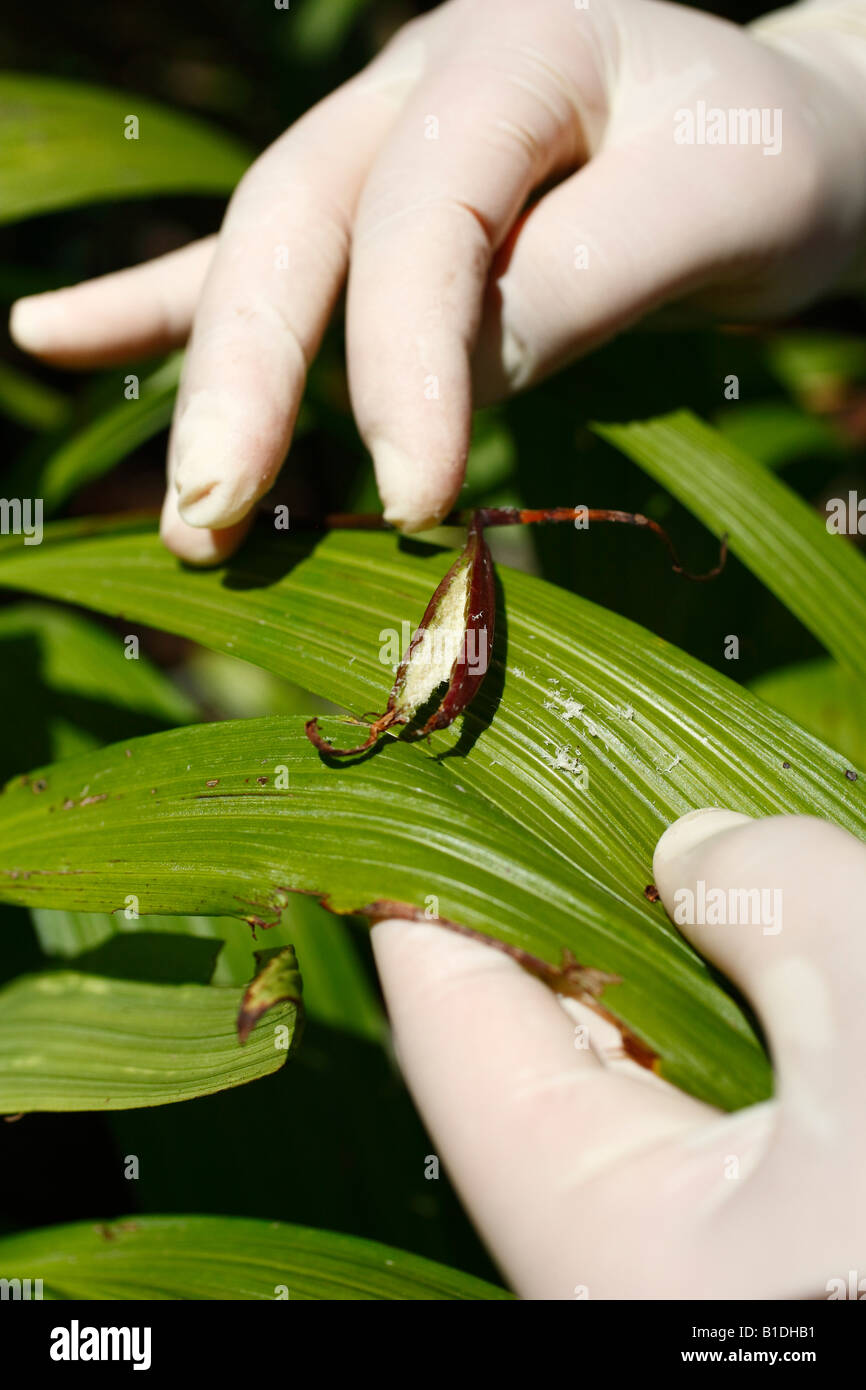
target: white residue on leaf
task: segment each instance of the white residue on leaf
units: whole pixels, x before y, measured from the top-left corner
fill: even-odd
[[[581,764],[579,750],[573,752],[569,746],[564,745],[555,749],[554,754],[542,749],[542,757],[552,768],[569,772],[575,776],[581,775],[584,771],[583,765]]]
[[[587,736],[600,740],[605,750],[623,757],[629,756],[629,749],[606,723],[598,723],[587,713],[584,703],[571,696],[566,695],[558,691],[552,691],[548,699],[544,701],[544,708],[554,713],[570,730],[575,727],[573,721],[578,720]],[[610,705],[611,713],[632,720],[635,712],[630,705],[623,708]]]
[[[562,695],[557,692],[553,692],[552,697],[544,702],[544,708],[557,714],[563,722],[568,723],[573,719],[581,716],[584,705],[572,697]]]

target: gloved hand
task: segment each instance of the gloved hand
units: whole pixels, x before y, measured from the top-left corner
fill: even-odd
[[[348,368],[355,416],[372,454],[387,518],[409,532],[433,524],[452,507],[462,484],[473,404],[527,385],[669,300],[736,318],[789,311],[862,269],[866,215],[866,4],[860,0],[783,11],[752,32],[682,6],[645,0],[534,0],[454,0],[404,28],[368,68],[305,115],[251,167],[233,196],[220,234],[148,264],[73,288],[19,301],[11,327],[18,345],[54,363],[90,368],[190,342],[171,437],[162,532],[168,547],[189,561],[210,564],[232,552],[248,528],[256,502],[271,486],[289,447],[307,370],[349,271],[347,314]],[[740,109],[758,113],[754,144],[729,143],[728,112],[738,133]],[[707,143],[716,110],[721,113],[727,143]]]
[[[373,928],[374,946],[402,1067],[442,1160],[494,1257],[517,1292],[528,1298],[783,1299],[850,1296],[850,1270],[866,1292],[866,1130],[861,1061],[866,1041],[866,846],[836,826],[804,816],[756,820],[720,809],[691,812],[665,831],[655,851],[653,876],[671,916],[679,889],[758,889],[781,890],[781,931],[755,925],[682,925],[686,937],[743,990],[764,1026],[776,1069],[776,1096],[769,1102],[726,1116],[633,1066],[613,1070],[592,1050],[606,1027],[588,1013],[591,1049],[576,1047],[573,1021],[560,1000],[503,954],[437,926],[389,920]]]

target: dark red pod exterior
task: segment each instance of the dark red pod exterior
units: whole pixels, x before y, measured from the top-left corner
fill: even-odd
[[[448,687],[439,707],[419,732],[418,737],[449,726],[471,703],[484,680],[492,654],[495,629],[495,579],[492,559],[479,518],[474,516],[463,553],[442,582],[428,607],[422,626],[426,625],[428,614],[432,613],[437,597],[448,585],[449,580],[460,563],[469,561],[470,573],[465,614],[463,647],[452,668]]]
[[[412,737],[419,738],[449,726],[467,707],[481,686],[491,659],[495,619],[495,581],[491,555],[483,533],[482,518],[476,514],[471,519],[465,546],[438,586],[428,604],[420,624],[397,671],[385,712],[371,723],[367,740],[353,749],[335,749],[319,734],[316,720],[309,720],[305,727],[308,736],[319,750],[335,756],[348,756],[365,751],[389,728],[410,723],[416,712],[447,678],[447,689],[440,704],[421,729],[413,732]],[[454,588],[465,576],[466,592],[460,620],[462,632],[459,648],[449,670],[438,678],[435,666],[427,687],[422,684],[419,691],[407,687],[419,664],[428,659],[430,649],[424,650],[425,642],[435,642],[442,634],[441,618]]]

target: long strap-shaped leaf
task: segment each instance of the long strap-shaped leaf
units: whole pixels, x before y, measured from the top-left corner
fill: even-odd
[[[41,450],[37,462],[27,453],[14,465],[6,485],[7,495],[38,496],[42,498],[46,515],[56,512],[69,496],[102,476],[121,459],[168,426],[172,414],[183,356],[177,352],[141,379],[137,394],[132,400],[123,396],[108,408],[103,409],[72,433],[66,430],[50,451]]]
[[[355,766],[328,767],[296,729],[279,720],[179,731],[76,760],[10,788],[0,801],[4,895],[12,901],[95,909],[116,906],[120,889],[141,893],[141,911],[229,912],[268,917],[287,887],[327,893],[344,910],[392,897],[422,908],[432,896],[439,912],[557,963],[564,945],[584,964],[620,974],[623,983],[607,988],[603,1001],[661,1056],[663,1074],[720,1105],[735,1106],[767,1093],[768,1067],[748,1020],[644,893],[655,839],[669,820],[696,805],[720,804],[751,813],[816,812],[864,835],[863,781],[850,782],[838,755],[737,686],[629,622],[538,580],[502,569],[501,643],[487,683],[465,720],[459,756],[433,756],[454,746],[454,734],[439,734],[430,746],[393,745]],[[257,536],[224,572],[182,570],[140,526],[73,539],[83,526],[65,523],[41,549],[0,556],[0,580],[171,629],[281,672],[361,713],[380,705],[391,674],[378,658],[384,629],[417,621],[448,557],[403,553],[390,535]],[[276,767],[289,769],[288,789],[276,790]]]
[[[117,979],[69,971],[48,972],[20,977],[0,990],[0,1113],[11,1114],[35,1110],[115,1110],[170,1103],[208,1094],[257,1079],[278,1069],[288,1056],[298,1016],[299,1002],[285,1002],[269,1011],[243,1049],[237,1045],[238,990],[195,984],[161,984]]]
[[[275,1222],[229,1217],[189,1216],[135,1216],[102,1225],[91,1222],[50,1227],[0,1239],[0,1278],[28,1280],[32,1297],[35,1280],[42,1280],[42,1296],[47,1299],[130,1300],[134,1299],[305,1300],[497,1300],[511,1297],[504,1289],[416,1255],[356,1237]]]
[[[14,72],[0,72],[0,123],[3,151],[0,160],[0,222],[10,222],[43,212],[108,198],[135,197],[153,193],[228,193],[244,171],[249,158],[238,141],[190,116],[178,114],[139,96],[68,81]]]
[[[717,431],[686,410],[660,418],[623,424],[596,424],[593,429],[652,475],[719,536],[727,532],[729,547],[843,665],[866,681],[866,562],[845,537],[829,533],[824,520],[770,470],[735,447]]]

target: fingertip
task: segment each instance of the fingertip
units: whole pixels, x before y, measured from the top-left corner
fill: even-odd
[[[286,452],[292,419],[274,419],[274,413],[263,404],[256,417],[251,416],[248,403],[236,401],[228,394],[204,388],[192,394],[178,416],[172,432],[169,466],[170,489],[174,489],[178,514],[187,527],[225,531],[242,523],[257,501],[270,486]]]
[[[188,565],[205,568],[220,564],[239,547],[254,521],[254,515],[250,514],[239,523],[225,528],[210,528],[188,525],[178,512],[175,490],[170,486],[164,503],[160,525],[160,536],[167,549]]]
[[[429,996],[436,992],[437,986],[467,971],[512,970],[517,969],[511,961],[485,943],[447,929],[435,922],[391,918],[377,923],[371,930],[371,941],[377,965],[384,982],[404,1002],[411,994]]]
[[[196,456],[188,461],[182,476],[178,476],[175,486],[178,493],[178,513],[187,528],[224,530],[240,523],[256,500],[253,489],[243,488],[242,481],[232,475],[229,469],[223,468],[210,457]]]
[[[693,850],[727,830],[748,822],[752,819],[744,814],[716,807],[694,809],[672,823],[663,833],[656,846],[653,857],[653,872],[656,885],[664,892],[661,881],[676,873],[679,865]]]
[[[398,530],[408,533],[422,531],[437,526],[453,507],[461,489],[466,460],[435,464],[413,455],[386,439],[373,439],[370,445],[379,490],[383,505],[385,519]]]
[[[832,973],[849,954],[854,940],[860,941],[861,904],[866,886],[866,845],[835,823],[812,816],[779,814],[753,818],[713,807],[682,818],[663,834],[654,856],[654,877],[667,913],[686,938],[749,993],[758,991],[757,977],[771,965],[778,967],[796,959],[810,960]]]
[[[744,826],[754,830],[764,823],[744,814],[716,807],[692,810],[672,823],[659,838],[653,857],[653,878],[666,912],[684,936],[701,951],[716,959],[718,931],[714,928],[709,931],[700,911],[695,906],[701,883],[715,894],[727,894],[751,866],[752,855],[737,834]]]
[[[13,342],[22,350],[34,356],[40,356],[49,352],[62,312],[53,291],[42,294],[25,297],[16,301],[11,308],[9,322],[9,332]]]

